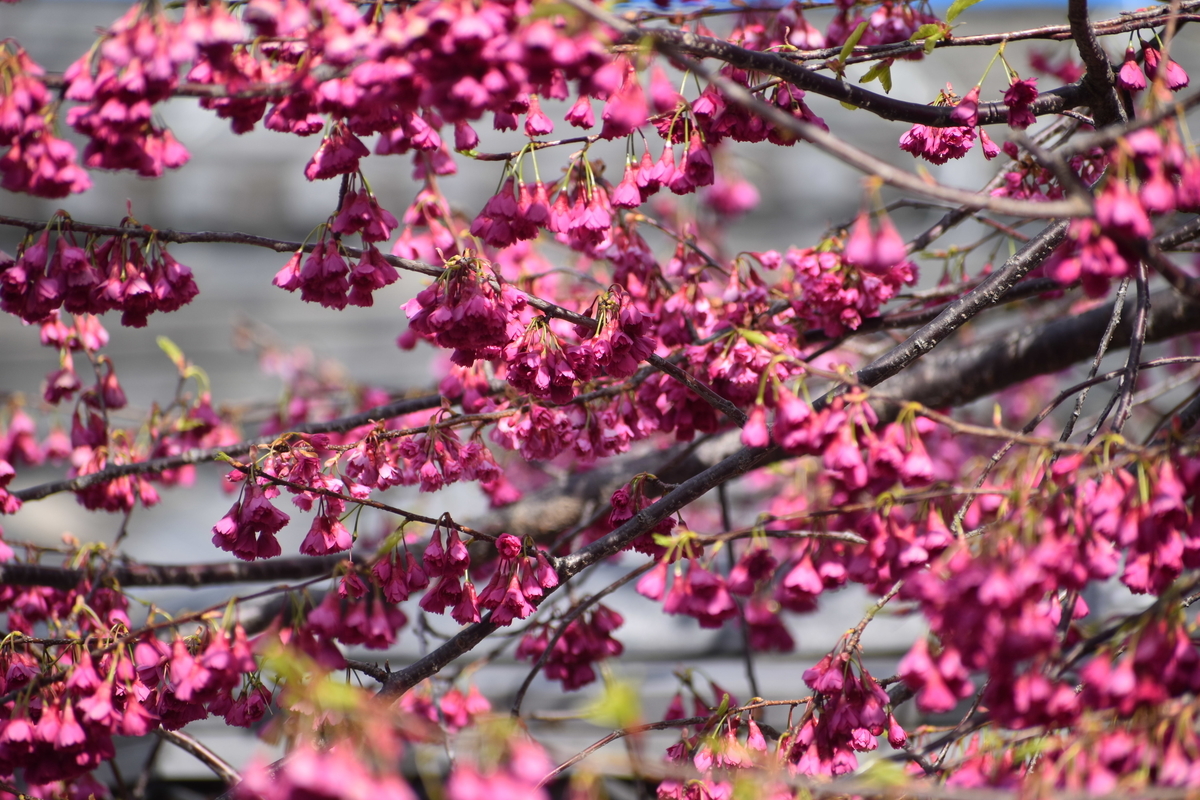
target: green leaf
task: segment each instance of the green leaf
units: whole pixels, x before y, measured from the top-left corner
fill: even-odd
[[[847,40],[843,46],[838,59],[841,64],[844,64],[853,50],[860,40],[868,27],[868,22],[864,20],[855,30]]]
[[[931,54],[936,47],[936,43],[944,37],[944,33],[939,31],[939,33],[926,38],[924,44],[924,51],[926,55]]]
[[[875,63],[867,73],[860,79],[860,83],[868,83],[878,78],[885,91],[889,93],[892,85],[890,71],[891,62],[888,60],[883,60]]]
[[[882,759],[878,759],[872,762],[859,776],[867,785],[884,788],[895,788],[902,787],[910,783],[910,779],[902,764]]]
[[[954,0],[946,14],[946,22],[951,23],[965,10],[981,1],[982,0]]]
[[[159,347],[175,365],[182,374],[186,368],[186,359],[181,349],[171,340],[165,336],[157,336],[157,343]]]
[[[599,725],[620,729],[626,728],[640,721],[640,704],[637,690],[631,684],[616,680],[607,680],[604,694],[589,708],[589,717]]]
[[[741,328],[738,332],[744,340],[752,345],[761,346],[766,346],[770,344],[769,338],[761,332],[755,330]]]
[[[941,26],[936,23],[929,23],[921,26],[910,36],[909,41],[916,42],[938,33],[942,30]]]

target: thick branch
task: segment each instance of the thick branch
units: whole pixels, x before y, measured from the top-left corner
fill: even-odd
[[[1097,128],[1124,121],[1126,116],[1116,91],[1113,72],[1108,56],[1100,44],[1089,18],[1087,0],[1068,0],[1068,19],[1072,35],[1086,69],[1082,84],[1087,102],[1091,107]]]
[[[335,566],[346,558],[345,554],[327,557],[290,557],[251,562],[222,562],[175,565],[127,564],[111,567],[106,573],[122,587],[201,586],[217,584],[260,582],[280,582],[306,579],[329,573]],[[0,584],[43,586],[66,590],[74,588],[90,573],[85,570],[26,563],[9,563],[0,566]]]
[[[1000,338],[943,350],[922,360],[880,387],[880,394],[897,399],[914,400],[932,408],[959,406],[1036,376],[1056,372],[1092,355],[1097,342],[1104,333],[1113,311],[1113,304],[1107,304],[1080,315],[1055,320],[1033,327],[1014,331]],[[1160,341],[1200,330],[1200,307],[1170,289],[1152,295],[1146,330],[1146,342]],[[1124,323],[1114,333],[1111,348],[1127,347],[1130,342],[1130,326]]]
[[[885,119],[935,127],[958,127],[950,118],[953,106],[934,106],[901,100],[870,91],[857,84],[821,74],[775,53],[747,49],[726,41],[685,31],[657,29],[639,30],[626,36],[631,42],[647,34],[682,53],[699,58],[711,57],[738,68],[772,75],[804,90],[850,104]],[[1077,83],[1042,93],[1030,106],[1035,115],[1054,114],[1086,104],[1086,95]],[[1008,109],[1002,102],[980,102],[978,109],[979,123],[985,125],[1008,124]]]

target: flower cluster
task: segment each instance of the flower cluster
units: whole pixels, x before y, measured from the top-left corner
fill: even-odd
[[[375,215],[367,222],[340,214],[329,228],[322,228],[322,234],[305,258],[303,251],[297,251],[276,275],[273,284],[290,292],[300,290],[302,300],[321,304],[327,308],[342,309],[349,305],[369,308],[373,303],[373,293],[399,279],[398,271],[372,243],[368,243],[353,268],[348,263],[339,236],[326,236],[329,230],[336,232],[339,227],[361,233],[367,242],[370,234],[365,226],[380,222],[381,216]],[[362,203],[366,208],[366,214],[371,214],[370,204]],[[375,210],[387,214],[376,206]]]
[[[525,303],[523,295],[502,281],[498,287],[491,282],[498,279],[490,264],[470,253],[447,260],[443,273],[436,281],[403,306],[408,317],[410,330],[444,348],[453,349],[452,359],[454,363],[469,367],[477,359],[491,360],[500,356],[502,348],[516,337],[512,329],[515,314]]]
[[[899,143],[900,149],[935,164],[944,164],[949,160],[962,158],[974,145],[976,138],[980,140],[985,157],[989,160],[999,154],[1000,149],[978,123],[978,107],[980,87],[976,86],[959,100],[948,85],[946,90],[940,92],[933,106],[954,106],[951,116],[951,120],[962,124],[949,127],[933,127],[917,124],[902,136]]]
[[[90,176],[78,165],[75,147],[70,143],[53,135],[53,99],[40,78],[45,72],[21,47],[10,39],[0,43],[0,148],[9,148],[0,159],[0,186],[8,191],[25,192],[39,197],[59,198],[91,188]]]
[[[327,640],[336,640],[346,645],[362,645],[370,649],[386,649],[395,643],[397,631],[407,623],[407,615],[392,602],[383,597],[378,589],[369,593],[367,584],[355,572],[348,572],[342,579],[336,591],[327,592],[320,604],[309,612],[305,625],[312,631],[320,634]]]
[[[65,72],[66,98],[83,103],[68,110],[66,120],[76,131],[90,138],[83,155],[85,164],[91,168],[132,170],[145,177],[159,177],[168,168],[180,168],[191,156],[170,130],[158,126],[153,117],[153,106],[170,98],[177,86],[180,67],[195,57],[195,32],[183,30],[160,9],[135,6],[105,32],[99,47],[81,57]],[[208,33],[233,42],[241,38],[240,24],[210,26]]]
[[[780,743],[780,752],[787,752],[794,769],[801,774],[835,776],[851,772],[859,766],[856,752],[872,751],[878,747],[877,737],[886,734],[889,744],[899,749],[907,740],[907,734],[891,714],[889,697],[861,664],[855,665],[861,654],[844,650],[827,656],[803,674],[804,681],[816,694],[802,722],[789,734],[787,751]]]
[[[290,520],[289,516],[272,505],[270,500],[279,494],[278,488],[269,484],[263,486],[256,478],[243,481],[240,495],[227,514],[213,526],[213,544],[220,549],[232,553],[240,559],[249,561],[281,555],[282,550],[275,536]]]
[[[534,556],[526,557],[520,540],[510,534],[501,534],[495,544],[500,557],[490,580],[478,596],[478,605],[491,611],[491,621],[498,625],[509,625],[515,619],[524,619],[530,615],[547,590],[553,589],[559,582],[557,573],[542,550],[537,550]]]
[[[191,302],[198,292],[191,270],[171,257],[163,244],[151,236],[148,241],[123,235],[79,245],[70,229],[69,220],[64,218],[57,227],[57,235],[51,236],[51,227],[26,239],[19,248],[15,260],[0,254],[0,309],[33,323],[45,322],[59,307],[74,314],[101,314],[112,309],[122,311],[122,325],[144,328],[151,313],[174,311]],[[122,222],[122,227],[138,225],[128,216]]]
[[[571,620],[560,632],[555,632],[549,624],[539,626],[524,636],[516,652],[516,658],[535,663],[544,656],[546,649],[550,646],[550,654],[546,658],[543,670],[548,679],[560,681],[566,691],[573,691],[594,682],[597,676],[593,665],[610,657],[619,657],[624,651],[623,645],[610,635],[625,622],[621,615],[600,603]],[[551,638],[557,637],[551,648]]]
[[[827,335],[836,336],[847,330],[856,330],[866,318],[878,316],[880,307],[897,294],[902,286],[916,283],[918,267],[901,256],[902,248],[890,234],[882,230],[868,248],[863,248],[865,255],[854,250],[846,251],[854,237],[845,241],[835,238],[817,247],[800,250],[792,247],[781,257],[772,250],[758,255],[763,264],[784,262],[792,271],[790,282],[780,288],[792,297],[792,307],[796,315],[807,324],[823,330]],[[868,269],[860,269],[848,261],[852,257],[863,259],[871,265]],[[880,273],[882,265],[898,255],[903,259]],[[887,247],[880,248],[880,237]]]
[[[682,614],[696,618],[702,628],[719,628],[738,614],[738,607],[727,586],[724,577],[703,567],[694,559],[688,559],[686,573],[679,564],[674,567],[674,579],[669,590],[665,592],[668,569],[667,561],[661,561],[641,578],[637,585],[637,591],[649,599],[662,602],[664,611],[669,614]]]
[[[480,621],[479,606],[475,589],[470,579],[465,579],[470,565],[470,555],[456,528],[451,528],[443,546],[441,526],[435,530],[423,555],[424,572],[429,581],[437,581],[423,596],[419,606],[428,613],[442,614],[449,606],[453,619],[462,625]]]
[[[1067,241],[1045,265],[1046,273],[1065,285],[1081,279],[1086,292],[1093,297],[1105,295],[1111,281],[1132,276],[1141,257],[1139,244],[1154,234],[1151,216],[1181,210],[1200,208],[1200,156],[1188,154],[1174,134],[1145,129],[1130,134],[1122,149],[1113,152],[1110,157],[1113,168],[1133,173],[1130,180],[1110,174],[1096,194],[1094,218],[1073,220]]]
[[[205,628],[199,639],[176,639],[169,645],[152,637],[142,637],[129,647],[101,649],[95,653],[76,645],[61,646],[55,656],[67,679],[37,694],[33,703],[27,692],[4,708],[0,741],[0,770],[7,778],[20,769],[26,783],[39,788],[58,781],[82,781],[81,786],[95,786],[84,777],[114,753],[113,736],[145,736],[153,726],[173,731],[190,721],[212,714],[223,716],[233,724],[250,724],[262,717],[271,696],[252,675],[258,670],[242,628],[238,627],[231,633]],[[35,654],[27,646],[7,649],[0,659],[7,675],[1,682],[6,693],[28,689],[38,672]]]
[[[1117,85],[1133,93],[1147,88],[1147,81],[1154,82],[1161,79],[1166,88],[1173,92],[1186,88],[1190,80],[1185,70],[1175,61],[1164,57],[1160,49],[1141,40],[1142,65],[1138,64],[1137,55],[1132,44],[1127,47],[1122,64],[1116,76]]]

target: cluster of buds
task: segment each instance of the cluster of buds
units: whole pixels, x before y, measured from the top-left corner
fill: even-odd
[[[368,307],[372,306],[374,292],[398,280],[399,272],[373,244],[368,244],[353,269],[348,263],[339,236],[328,236],[332,226],[322,228],[322,234],[305,259],[303,251],[297,251],[273,278],[273,284],[290,292],[300,289],[302,301],[318,303],[328,308],[342,309],[349,305]],[[342,223],[349,228],[351,223]]]
[[[440,614],[451,608],[451,617],[462,625],[480,621],[479,607],[474,586],[466,577],[470,562],[470,555],[456,528],[451,528],[443,546],[441,526],[437,526],[423,556],[424,571],[430,581],[437,581],[423,596],[419,605],[425,612]]]
[[[1116,75],[1116,85],[1131,92],[1137,92],[1147,88],[1148,82],[1155,82],[1161,77],[1163,83],[1172,93],[1187,87],[1190,80],[1185,70],[1176,62],[1169,58],[1164,58],[1162,51],[1157,47],[1140,40],[1142,64],[1138,64],[1137,54],[1132,43],[1127,47],[1122,64]]]
[[[278,488],[272,485],[261,485],[257,479],[248,479],[243,482],[241,493],[227,514],[213,526],[213,544],[220,549],[234,554],[237,558],[248,561],[273,557],[281,554],[282,550],[275,536],[290,520],[289,516],[272,505],[270,500],[279,494]]]
[[[900,749],[907,741],[907,734],[890,713],[890,698],[849,650],[842,650],[824,658],[803,674],[804,681],[816,693],[801,724],[789,732],[786,745],[781,741],[780,750],[786,753],[795,770],[801,774],[835,776],[852,772],[858,765],[856,752],[871,751],[878,747],[877,737],[885,734],[890,745]]]
[[[377,587],[373,592],[356,572],[350,571],[340,581],[337,591],[328,592],[320,604],[309,613],[306,622],[307,627],[329,639],[335,639],[347,645],[362,645],[370,649],[386,649],[395,643],[397,633],[407,622],[407,615],[392,602],[385,599]]]

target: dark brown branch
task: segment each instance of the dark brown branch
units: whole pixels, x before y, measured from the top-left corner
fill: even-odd
[[[1126,121],[1126,114],[1116,91],[1113,72],[1108,56],[1099,42],[1089,17],[1087,0],[1069,0],[1067,13],[1071,33],[1086,69],[1085,74],[1081,82],[1086,103],[1090,105],[1097,128]]]
[[[914,400],[933,408],[959,406],[1036,376],[1056,372],[1093,355],[1096,343],[1104,334],[1113,312],[1113,304],[1107,304],[1080,315],[1058,319],[1012,332],[997,338],[943,350],[922,360],[881,386],[878,391],[888,397]],[[1151,309],[1146,321],[1145,342],[1161,341],[1200,330],[1200,307],[1170,289],[1151,295]],[[1115,349],[1128,347],[1132,330],[1127,324],[1117,327],[1110,346]]]
[[[935,106],[900,100],[868,90],[857,84],[821,74],[775,53],[747,49],[723,40],[684,31],[655,28],[637,30],[626,35],[623,40],[634,43],[647,34],[683,54],[699,58],[713,58],[736,67],[777,77],[804,90],[846,103],[869,112],[884,119],[934,127],[958,127],[950,118],[954,106]],[[1057,113],[1086,104],[1086,95],[1076,83],[1043,93],[1031,104],[1032,113],[1040,116]],[[983,125],[1008,124],[1008,109],[1002,102],[980,102],[978,109],[979,122]]]
[[[221,584],[260,582],[276,582],[300,580],[327,574],[347,557],[343,555],[323,557],[290,557],[251,562],[224,562],[175,565],[127,564],[111,567],[108,574],[117,583],[123,587],[187,586],[194,587]],[[0,565],[0,584],[44,586],[66,590],[74,588],[89,575],[86,570],[13,562]]]
[[[1146,262],[1151,266],[1177,291],[1183,295],[1194,300],[1200,300],[1200,278],[1189,276],[1167,256],[1163,253],[1161,248],[1152,243],[1148,243],[1142,255]]]
[[[963,36],[952,35],[935,43],[938,49],[946,47],[994,46],[1015,41],[1040,40],[1064,41],[1073,39],[1070,25],[1049,25],[1017,31]],[[1098,36],[1110,36],[1163,25],[1171,13],[1170,7],[1157,7],[1124,13],[1117,17],[1096,22],[1093,27]],[[855,48],[847,63],[857,63],[885,58],[892,58],[922,52],[925,46],[924,42],[901,42],[892,44]],[[818,50],[801,51],[785,54],[788,58],[805,61],[826,60],[840,56],[840,48],[827,48]],[[1200,7],[1200,0],[1180,3],[1179,21],[1197,21],[1200,17],[1195,13]]]

